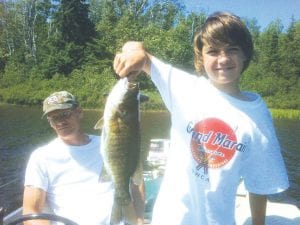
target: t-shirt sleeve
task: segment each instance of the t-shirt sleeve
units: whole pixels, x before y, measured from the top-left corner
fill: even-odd
[[[244,179],[245,186],[249,192],[257,194],[273,194],[281,192],[288,188],[289,184],[288,180],[287,173],[284,162],[281,152],[281,148],[277,138],[275,130],[271,116],[268,110],[266,108],[261,112],[257,112],[258,117],[256,122],[253,124],[256,124],[255,130],[252,137],[253,140],[245,160],[244,163],[242,175]]]
[[[154,57],[153,57],[151,61],[151,78],[158,90],[168,110],[171,112],[173,108],[178,107],[178,102],[181,102],[181,100],[188,101],[187,96],[188,97],[191,91],[193,91],[193,87],[196,83],[197,77],[194,75],[177,68],[165,63]]]
[[[48,185],[48,181],[46,169],[46,165],[44,161],[38,151],[37,150],[32,153],[30,157],[26,168],[24,186],[32,186],[37,188],[41,188],[42,190],[47,191]]]
[[[163,62],[154,57],[153,57],[151,61],[151,73],[150,71],[151,78],[154,83],[158,89],[163,100],[165,104],[169,111],[171,110],[172,106],[171,98],[170,93],[170,81],[171,65],[166,64]]]

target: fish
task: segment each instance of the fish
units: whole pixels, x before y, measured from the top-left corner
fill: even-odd
[[[104,109],[103,117],[95,124],[95,129],[102,129],[101,134],[101,150],[104,160],[105,171],[100,175],[100,179],[105,176],[105,172],[111,177],[114,187],[114,200],[111,212],[110,221],[110,225],[115,225],[124,222],[131,224],[136,224],[137,219],[130,191],[130,182],[134,182],[136,184],[141,184],[143,181],[141,151],[140,141],[141,139],[140,131],[139,92],[139,84],[125,77],[118,80],[108,95]]]

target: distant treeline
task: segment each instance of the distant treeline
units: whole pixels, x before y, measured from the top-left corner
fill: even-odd
[[[77,95],[83,106],[90,108],[102,108],[104,101],[104,96],[115,82],[115,78],[112,68],[112,61],[115,54],[127,40],[143,41],[147,49],[155,55],[168,62],[186,70],[193,71],[193,51],[192,44],[194,34],[205,20],[207,15],[204,11],[200,13],[188,13],[178,0],[155,1],[143,0],[128,1],[122,0],[88,0],[11,0],[0,2],[0,102],[29,105],[41,104],[42,100],[49,94],[54,91],[65,89]],[[274,21],[265,29],[261,30],[256,19],[242,18],[248,27],[252,34],[255,47],[255,55],[253,61],[243,75],[242,84],[243,89],[257,92],[262,95],[270,108],[285,109],[300,109],[300,86],[299,82],[300,68],[300,22],[292,18],[289,27],[283,27],[280,20]],[[143,106],[147,109],[165,109],[155,88],[149,79],[140,77],[142,91],[150,96],[150,101]]]

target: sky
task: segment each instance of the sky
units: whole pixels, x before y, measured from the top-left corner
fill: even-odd
[[[240,17],[245,18],[251,19],[256,18],[257,21],[262,31],[273,21],[280,19],[285,29],[287,29],[291,21],[292,15],[296,21],[300,21],[300,0],[182,0],[184,1],[179,1],[185,5],[188,12],[203,12],[208,15],[216,11],[228,11],[235,14]]]

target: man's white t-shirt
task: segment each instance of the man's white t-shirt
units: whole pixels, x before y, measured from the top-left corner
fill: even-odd
[[[25,178],[25,186],[32,186],[43,189],[47,194],[47,203],[50,209],[56,214],[72,220],[80,225],[103,225],[109,224],[110,214],[113,202],[113,186],[111,182],[100,182],[99,178],[103,165],[103,161],[100,152],[100,136],[89,135],[90,141],[88,144],[81,146],[71,146],[64,143],[61,139],[57,138],[52,141],[48,144],[35,150],[31,155],[27,166]]]
[[[242,92],[248,99],[247,101],[239,100],[220,91],[213,86],[208,79],[183,72],[154,58],[151,67],[151,77],[171,114],[171,144],[168,161],[163,181],[153,210],[152,225],[234,225],[235,194],[239,183],[242,177],[249,192],[263,195],[276,193],[285,190],[288,186],[288,181],[286,171],[270,114],[263,100],[259,95],[248,92]]]

